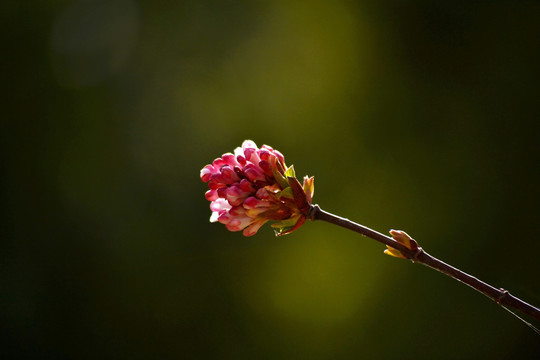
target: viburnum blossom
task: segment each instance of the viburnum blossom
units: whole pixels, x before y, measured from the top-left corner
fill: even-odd
[[[278,221],[271,225],[275,230],[277,235],[287,234],[297,229],[305,222],[312,200],[314,189],[314,178],[305,177],[302,186],[296,177],[293,166],[286,168],[283,154],[269,146],[264,145],[259,149],[253,141],[245,140],[241,147],[236,148],[234,153],[226,153],[201,170],[200,175],[202,181],[208,183],[209,190],[205,194],[207,200],[211,201],[210,208],[213,211],[209,221],[222,223],[231,231],[243,231],[244,236],[253,236],[267,221]]]

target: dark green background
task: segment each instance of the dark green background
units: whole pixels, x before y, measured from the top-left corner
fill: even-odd
[[[539,228],[539,155],[540,6],[537,1],[418,2],[286,1],[110,1],[4,1],[0,7],[2,57],[2,215],[0,253],[1,358],[114,359],[465,359],[533,359],[540,351],[540,337],[490,300],[459,283],[427,268],[383,255],[380,244],[326,223],[308,223],[291,235],[276,239],[267,225],[250,239],[207,221],[210,214],[199,169],[248,138],[280,149],[300,175],[315,175],[315,201],[325,209],[384,232],[391,228],[403,229],[416,238],[428,252],[496,286],[504,287],[533,304],[540,305]]]

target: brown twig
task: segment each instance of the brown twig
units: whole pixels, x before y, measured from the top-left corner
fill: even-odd
[[[405,257],[413,262],[419,263],[441,272],[465,284],[487,296],[501,306],[518,310],[540,321],[540,310],[533,306],[512,295],[506,290],[502,289],[498,289],[430,255],[420,247],[411,249],[390,237],[382,234],[369,228],[346,219],[327,212],[323,210],[317,205],[311,205],[308,216],[311,220],[322,220],[343,227],[361,234],[400,251]]]

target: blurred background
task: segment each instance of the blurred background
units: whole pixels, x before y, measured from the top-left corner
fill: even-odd
[[[456,359],[461,358],[532,359],[540,353],[539,335],[487,298],[435,271],[384,255],[381,244],[326,223],[308,223],[292,234],[278,239],[267,225],[250,239],[208,221],[210,212],[198,170],[247,139],[279,149],[300,175],[315,175],[315,201],[324,209],[386,233],[390,228],[406,230],[431,254],[529,302],[540,306],[539,223],[539,157],[540,3],[533,1],[430,2],[426,1],[212,1],[59,0],[53,1],[4,1],[0,6],[2,57],[2,215],[0,251],[1,359],[44,358],[67,359],[125,358],[136,359]]]

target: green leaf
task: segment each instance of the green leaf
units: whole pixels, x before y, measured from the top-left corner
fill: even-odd
[[[291,187],[288,187],[277,193],[278,198],[280,199],[283,197],[290,199],[294,199],[293,193]]]
[[[272,171],[273,174],[275,179],[282,189],[289,187],[289,184],[287,180],[279,171],[274,168]]]
[[[305,222],[306,218],[300,214],[290,218],[271,225],[274,229],[276,236],[280,236],[288,234],[294,231],[300,227]]]
[[[284,176],[287,177],[296,177],[294,169],[294,167],[292,164],[285,172]]]
[[[277,230],[280,233],[276,235],[278,235],[294,227],[297,222],[299,218],[299,215],[271,224],[271,227]]]

